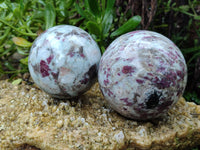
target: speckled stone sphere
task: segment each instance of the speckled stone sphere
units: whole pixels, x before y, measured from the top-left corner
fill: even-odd
[[[170,40],[161,34],[154,32],[142,30],[135,31],[125,34],[119,37],[111,43],[103,55],[100,62],[98,76],[100,88],[105,98],[109,103],[112,108],[122,115],[129,118],[137,120],[147,120],[159,117],[175,104],[182,95],[186,86],[187,78],[187,69],[184,57],[178,47]]]
[[[33,44],[30,52],[28,64],[30,73],[35,83],[43,90],[52,96],[56,98],[67,99],[79,96],[90,88],[96,79],[97,75],[98,67],[101,56],[101,53],[99,47],[89,34],[83,30],[77,27],[68,25],[60,25],[51,28],[44,32],[35,40]]]

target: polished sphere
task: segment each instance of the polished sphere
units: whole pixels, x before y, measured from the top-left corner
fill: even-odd
[[[98,77],[100,88],[105,98],[113,109],[115,110],[123,116],[137,120],[147,120],[157,118],[169,110],[178,100],[182,95],[186,86],[187,76],[187,69],[184,57],[178,47],[170,40],[166,37],[158,33],[144,30],[139,30],[122,35],[112,42],[106,50],[101,59],[99,67]]]
[[[71,98],[79,96],[89,89],[95,81],[97,76],[98,67],[101,55],[100,49],[96,43],[88,33],[81,29],[77,27],[68,25],[61,25],[50,28],[39,36],[34,42],[31,48],[28,64],[30,73],[33,79],[36,84],[40,88],[49,94],[53,97],[58,98]]]

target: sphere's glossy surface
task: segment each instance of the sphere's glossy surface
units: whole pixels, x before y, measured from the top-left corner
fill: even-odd
[[[97,72],[101,54],[99,47],[89,34],[83,30],[77,27],[68,25],[61,25],[50,28],[39,36],[34,42],[31,49],[28,64],[30,73],[35,83],[43,90],[49,94],[53,97],[60,98],[70,98],[78,96],[88,90],[94,82],[97,76]]]
[[[111,43],[103,55],[101,59],[99,67],[98,78],[101,90],[105,98],[110,104],[112,108],[124,116],[130,118],[138,120],[146,120],[158,117],[163,114],[176,103],[183,93],[186,85],[187,77],[187,69],[184,57],[178,47],[170,40],[164,36],[158,33],[144,30],[140,30],[124,34]]]

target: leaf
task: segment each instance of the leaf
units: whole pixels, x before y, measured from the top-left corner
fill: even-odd
[[[21,20],[22,19],[22,15],[20,9],[21,8],[15,8],[13,12],[15,18]]]
[[[28,51],[24,49],[22,49],[18,47],[17,48],[17,52],[21,55],[26,55],[27,56],[28,55]]]
[[[101,11],[104,12],[105,12],[106,2],[106,0],[101,0]]]
[[[107,0],[106,10],[108,11],[112,10],[115,3],[115,0]]]
[[[85,0],[88,1],[89,7],[90,12],[95,16],[97,17],[100,16],[100,8],[98,2],[98,0]]]
[[[12,83],[12,85],[19,85],[22,81],[22,79],[21,78],[14,80]]]
[[[102,22],[103,34],[109,33],[108,32],[110,29],[112,25],[113,21],[113,7],[115,3],[115,0],[107,0],[106,6],[106,10],[104,15],[103,18]]]
[[[198,53],[196,52],[200,51],[200,46],[195,46],[195,47],[184,49],[181,50],[184,55],[191,53]]]
[[[86,25],[86,26],[90,33],[95,35],[99,37],[101,34],[101,30],[99,26],[96,22],[90,21],[88,21]]]
[[[10,48],[6,49],[1,49],[4,51],[1,51],[0,56],[0,58],[5,55],[7,55],[13,50]]]
[[[13,13],[10,12],[5,18],[6,21],[11,21],[13,18]]]
[[[83,17],[88,20],[92,20],[95,21],[96,20],[94,15],[90,12],[87,10],[84,11],[76,2],[75,6],[79,14]]]
[[[45,29],[48,29],[54,26],[55,21],[56,17],[56,14],[54,6],[50,3],[47,3],[45,6],[45,17],[44,15],[45,19]]]
[[[5,61],[7,62],[4,62],[4,64],[6,67],[7,68],[10,70],[15,71],[16,70],[13,66],[9,61]]]
[[[20,12],[22,16],[24,11],[25,7],[24,9],[24,4],[23,0],[20,0]]]
[[[44,11],[38,10],[39,11],[35,11],[33,15],[33,19],[43,19],[44,15]]]
[[[76,0],[69,0],[68,2],[67,0],[66,9],[68,9],[72,6],[75,1]]]
[[[88,20],[93,21],[97,21],[97,19],[95,17],[90,11],[86,10],[85,11],[85,18]]]
[[[2,45],[2,42],[3,44],[10,33],[11,29],[9,26],[5,31],[4,29],[4,33],[0,38],[0,45]]]
[[[31,47],[32,45],[32,43],[21,37],[13,37],[12,40],[17,46],[26,47]]]
[[[75,6],[78,12],[82,17],[86,18],[86,16],[82,8],[76,3],[75,2]]]
[[[103,46],[101,46],[101,53],[103,54],[105,51],[105,47]]]
[[[108,32],[110,29],[112,25],[113,19],[113,11],[111,10],[107,11],[106,11],[104,16],[103,19],[102,23],[103,33],[104,34],[108,33]]]
[[[141,17],[139,16],[135,16],[131,18],[120,27],[116,30],[117,31],[112,32],[111,37],[118,36],[125,33],[129,32],[133,30],[139,25],[141,21]]]
[[[59,7],[59,11],[62,16],[62,17],[66,17],[67,15],[66,2],[65,0],[60,0]]]
[[[182,11],[189,11],[190,7],[187,5],[181,5],[180,7],[179,5],[179,9]]]
[[[195,15],[194,18],[196,20],[200,20],[200,15],[198,16],[199,15]]]
[[[5,0],[1,0],[0,3],[0,8],[7,9],[8,8],[5,2],[3,1]]]
[[[90,8],[89,9],[89,4],[88,0],[84,0],[84,4],[85,10],[89,10]]]
[[[195,53],[187,62],[187,66],[188,65],[196,58],[200,56],[200,52]]]
[[[25,65],[28,65],[28,57],[20,59],[20,62]]]

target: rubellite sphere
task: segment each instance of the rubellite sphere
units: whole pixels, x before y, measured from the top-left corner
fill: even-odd
[[[58,98],[69,98],[76,97],[82,94],[90,88],[96,79],[97,75],[98,67],[101,55],[100,49],[96,43],[89,34],[85,31],[77,27],[68,25],[60,25],[51,28],[46,31],[39,36],[34,42],[31,48],[28,64],[30,73],[33,79],[36,84],[40,88],[49,94],[53,97]]]
[[[184,57],[178,47],[170,40],[166,37],[158,33],[144,30],[137,30],[139,31],[130,32],[119,37],[111,43],[103,55],[100,62],[98,76],[100,88],[105,98],[113,109],[122,115],[129,118],[137,120],[146,120],[156,118],[168,111],[178,100],[182,95],[186,86],[187,76],[187,69]]]

